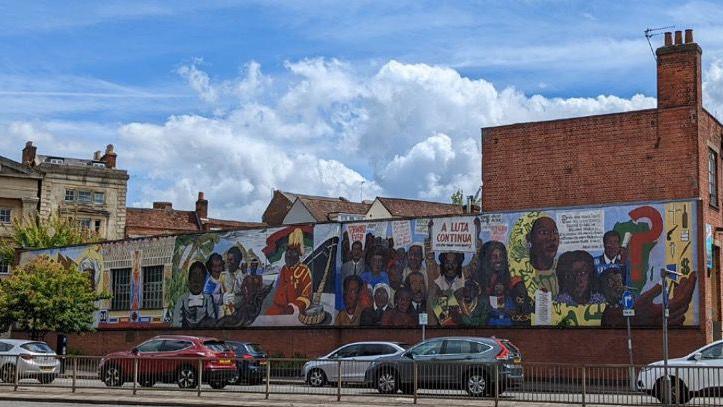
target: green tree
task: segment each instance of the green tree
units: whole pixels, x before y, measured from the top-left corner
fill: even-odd
[[[454,192],[450,197],[452,204],[459,205],[464,205],[464,196],[463,191],[461,188]]]
[[[88,275],[71,266],[66,266],[45,256],[39,256],[30,262],[13,270],[12,274],[6,279],[0,281],[0,326],[6,328],[12,326],[28,331],[33,340],[43,339],[48,332],[77,333],[92,330],[97,301],[111,297],[108,293],[97,293]]]
[[[11,235],[9,239],[0,241],[0,260],[13,264],[15,255],[16,249],[33,249],[55,247],[94,242],[101,240],[97,233],[83,227],[78,223],[52,214],[48,219],[42,219],[38,216],[14,220],[10,227]]]

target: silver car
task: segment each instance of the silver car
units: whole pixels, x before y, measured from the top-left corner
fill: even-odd
[[[14,383],[16,376],[16,369],[18,379],[29,378],[34,378],[45,384],[51,383],[60,371],[60,363],[55,352],[47,343],[38,341],[11,339],[0,339],[0,380],[6,383]]]
[[[407,345],[396,342],[356,342],[341,347],[320,358],[306,363],[303,368],[303,373],[307,383],[314,387],[321,387],[330,382],[337,382],[339,378],[339,369],[341,369],[341,377],[343,382],[355,382],[362,383],[367,369],[372,362],[383,356],[389,356],[404,352]]]

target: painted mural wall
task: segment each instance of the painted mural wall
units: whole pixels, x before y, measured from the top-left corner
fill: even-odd
[[[596,207],[425,219],[292,226],[268,229],[220,232],[141,239],[27,252],[21,254],[21,264],[44,254],[88,273],[98,291],[116,292],[120,297],[98,302],[96,328],[129,327],[230,328],[272,326],[417,326],[419,313],[427,312],[429,325],[481,327],[572,326],[625,326],[621,300],[626,291],[634,295],[636,315],[630,321],[637,326],[655,326],[662,315],[661,268],[671,271],[673,278],[665,288],[670,292],[671,325],[699,325],[699,310],[696,266],[698,262],[698,209],[696,201]],[[151,290],[150,273],[162,274],[161,285]]]

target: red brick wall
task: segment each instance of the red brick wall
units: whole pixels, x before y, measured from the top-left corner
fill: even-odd
[[[628,363],[627,337],[624,329],[462,329],[427,329],[427,337],[448,336],[495,336],[509,339],[520,348],[527,362],[607,364],[616,363]],[[392,340],[414,344],[421,340],[421,329],[339,329],[335,328],[319,329],[264,329],[188,331],[192,335],[252,341],[258,343],[272,355],[316,357],[327,353],[340,345],[360,340]],[[184,332],[176,330],[162,330],[112,331],[108,330],[84,335],[74,335],[69,338],[69,349],[87,355],[103,355],[112,351],[127,350],[153,336],[161,334],[179,334]],[[633,329],[635,363],[647,363],[662,358],[662,335],[660,330]],[[705,343],[705,335],[696,329],[671,329],[670,334],[670,357],[684,356]],[[55,335],[49,335],[45,338],[51,345],[55,346]]]
[[[664,110],[650,110],[487,128],[482,130],[482,144],[483,210],[492,211],[657,200],[667,200],[697,197],[698,189],[695,108],[684,107]]]

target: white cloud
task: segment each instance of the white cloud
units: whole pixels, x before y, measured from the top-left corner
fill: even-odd
[[[368,74],[341,60],[307,59],[286,63],[287,73],[271,77],[263,74],[259,65],[251,61],[237,78],[215,81],[195,63],[178,70],[203,101],[216,111],[213,115],[177,114],[160,123],[141,122],[75,129],[76,134],[102,134],[102,146],[90,137],[65,140],[74,131],[71,124],[14,123],[11,127],[9,145],[0,145],[0,149],[18,150],[26,139],[38,139],[40,154],[55,151],[87,157],[108,142],[116,144],[120,164],[131,172],[130,205],[148,205],[155,200],[171,200],[177,208],[192,208],[198,191],[204,191],[209,199],[211,216],[251,220],[258,220],[275,189],[358,199],[363,181],[364,198],[382,195],[446,201],[457,188],[473,194],[479,185],[480,169],[479,143],[481,127],[520,122],[648,108],[656,105],[653,98],[637,95],[629,99],[606,95],[589,98],[548,98],[538,95],[528,96],[513,88],[499,89],[486,80],[465,78],[452,68],[390,61]]]

